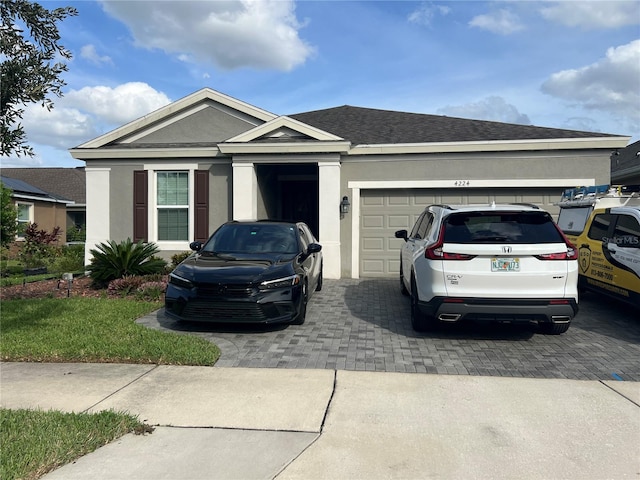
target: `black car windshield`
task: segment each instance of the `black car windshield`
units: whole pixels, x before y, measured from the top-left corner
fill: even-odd
[[[447,219],[445,225],[444,242],[465,244],[474,243],[501,243],[505,242],[517,244],[544,243],[562,243],[564,240],[549,215],[543,212],[474,212],[470,213],[451,214]]]
[[[299,250],[295,225],[283,224],[255,224],[231,223],[221,226],[205,245],[201,251],[222,254],[297,254]]]

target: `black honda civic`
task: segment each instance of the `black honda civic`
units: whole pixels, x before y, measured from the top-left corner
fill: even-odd
[[[195,251],[169,274],[169,282],[165,296],[165,310],[169,316],[180,320],[227,323],[286,323],[301,324],[305,321],[307,304],[313,292],[322,289],[322,248],[306,224],[271,221],[232,221],[221,225],[205,243],[194,242],[189,246]]]

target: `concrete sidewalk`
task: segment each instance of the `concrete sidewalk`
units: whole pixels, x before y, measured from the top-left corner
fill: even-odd
[[[126,436],[44,477],[48,479],[386,479],[474,479],[568,479],[637,478],[640,472],[640,382],[589,381],[318,370],[254,369],[105,364],[63,364],[1,363],[0,368],[0,406],[7,408],[34,408],[81,412],[111,409],[129,412],[156,428],[152,434]]]

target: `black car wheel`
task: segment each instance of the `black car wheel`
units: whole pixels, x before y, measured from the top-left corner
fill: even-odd
[[[323,286],[323,267],[321,263],[321,265],[319,275],[315,291],[321,291]]]
[[[291,323],[295,325],[303,325],[306,319],[306,314],[308,298],[307,283],[306,278],[302,285],[299,314]]]

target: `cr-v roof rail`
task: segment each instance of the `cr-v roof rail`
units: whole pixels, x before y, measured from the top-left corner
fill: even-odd
[[[429,206],[432,207],[437,207],[453,210],[456,208],[449,206],[451,205],[443,204],[433,204]]]
[[[522,206],[530,207],[536,209],[540,209],[540,207],[538,205],[530,203],[524,202],[513,202],[515,203],[511,203],[511,205]]]

